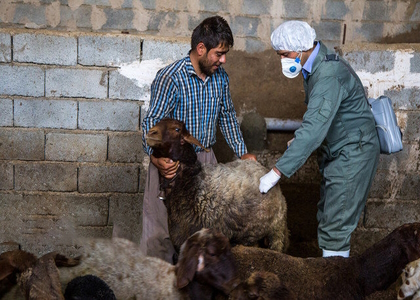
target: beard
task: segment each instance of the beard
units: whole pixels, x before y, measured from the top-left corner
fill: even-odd
[[[212,64],[208,62],[207,55],[205,59],[199,60],[199,67],[201,72],[203,73],[207,76],[211,76],[215,71],[213,68],[213,66],[217,66],[217,64]]]

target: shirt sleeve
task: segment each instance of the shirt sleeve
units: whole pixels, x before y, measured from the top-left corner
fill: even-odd
[[[222,96],[221,104],[222,104],[219,116],[219,123],[220,129],[230,147],[235,153],[239,157],[247,153],[247,149],[236,117],[236,112],[234,108],[230,93],[229,84],[229,79],[226,73],[225,79]]]
[[[145,137],[147,132],[156,124],[162,119],[169,116],[175,105],[175,102],[177,98],[177,87],[172,77],[168,75],[163,72],[159,72],[156,77],[152,83],[151,88],[151,95],[150,106],[145,117],[144,118],[142,124],[142,143],[144,151],[150,156],[153,150],[147,145]]]
[[[276,168],[287,177],[292,176],[306,161],[313,151],[319,147],[327,135],[332,122],[335,117],[346,92],[337,78],[328,76],[320,79],[313,88],[309,97],[307,110],[304,115],[301,127],[295,131],[295,139],[284,153],[282,157],[276,162]]]

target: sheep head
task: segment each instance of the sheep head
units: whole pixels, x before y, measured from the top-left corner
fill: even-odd
[[[153,150],[153,155],[158,158],[161,157],[166,157],[170,158],[174,161],[178,161],[182,158],[185,151],[192,150],[192,145],[195,145],[203,149],[207,152],[209,152],[199,141],[190,134],[186,128],[185,124],[181,121],[168,118],[163,119],[150,129],[146,135],[146,142]]]
[[[215,230],[203,228],[191,236],[187,240],[181,247],[179,260],[176,266],[177,288],[183,288],[192,282],[208,285],[216,288],[228,295],[239,283],[235,262],[228,239],[221,233]]]

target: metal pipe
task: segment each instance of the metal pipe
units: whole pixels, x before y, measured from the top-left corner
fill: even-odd
[[[296,130],[301,126],[302,122],[301,120],[280,119],[276,118],[265,118],[266,126],[267,130],[288,131],[292,131]]]

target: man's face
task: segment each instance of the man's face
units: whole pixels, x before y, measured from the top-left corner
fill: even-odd
[[[210,51],[206,51],[206,53],[201,57],[199,61],[199,65],[201,72],[208,76],[210,76],[218,69],[220,65],[225,63],[226,61],[226,55],[229,50],[229,46],[223,46],[220,44],[215,48],[211,49]]]

